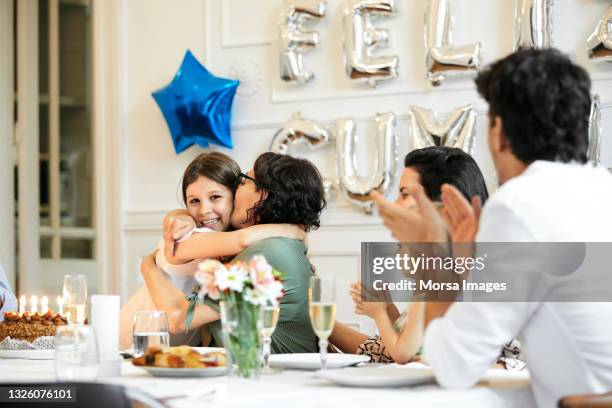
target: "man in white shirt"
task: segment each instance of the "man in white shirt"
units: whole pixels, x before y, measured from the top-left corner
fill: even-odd
[[[604,169],[595,169],[585,164],[588,141],[588,122],[590,107],[590,80],[587,73],[555,49],[520,51],[497,62],[479,75],[476,81],[479,92],[489,104],[489,146],[501,186],[485,205],[480,216],[478,201],[474,199],[472,207],[447,185],[442,189],[448,228],[418,185],[412,186],[412,193],[419,206],[419,213],[408,213],[390,203],[378,194],[373,195],[386,225],[397,239],[406,242],[445,242],[448,232],[456,240],[475,240],[481,242],[612,242],[612,176]],[[502,345],[514,337],[520,339],[530,374],[538,406],[553,407],[563,396],[585,393],[600,393],[612,390],[612,303],[539,302],[454,303],[448,310],[434,310],[437,306],[429,303],[423,348],[425,359],[433,366],[438,382],[444,387],[459,388],[473,386],[494,362]],[[550,286],[551,295],[574,287]],[[609,286],[603,285],[598,294],[602,299],[611,294],[603,292]],[[598,291],[597,287],[582,286],[574,290]]]

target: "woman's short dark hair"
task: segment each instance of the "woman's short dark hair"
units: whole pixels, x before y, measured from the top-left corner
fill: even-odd
[[[187,205],[186,195],[187,187],[201,176],[206,177],[228,188],[233,192],[235,191],[239,174],[241,170],[238,164],[229,156],[219,152],[205,152],[197,156],[186,168],[182,178],[182,196],[184,204]]]
[[[441,201],[441,185],[450,184],[456,187],[469,201],[474,196],[479,195],[483,204],[488,198],[488,191],[482,174],[475,160],[468,154],[458,148],[442,147],[434,146],[411,151],[405,158],[405,166],[415,169],[419,174],[421,184],[424,188],[427,195],[432,201]]]
[[[299,224],[303,225],[306,231],[317,229],[320,225],[320,213],[326,204],[322,179],[318,170],[310,161],[270,152],[262,153],[256,160],[253,169],[257,185],[268,194],[249,211],[249,217],[258,224],[281,223]]]
[[[494,63],[478,75],[475,81],[479,92],[489,104],[489,114],[491,119],[498,116],[502,119],[503,131],[513,153],[522,163],[529,164],[536,160],[558,161],[565,162],[576,161],[582,163],[587,161],[588,135],[588,123],[591,104],[591,83],[588,73],[582,68],[571,62],[569,58],[556,49],[529,49],[519,51]]]

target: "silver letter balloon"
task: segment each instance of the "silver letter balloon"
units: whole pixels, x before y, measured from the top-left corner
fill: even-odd
[[[453,110],[444,121],[438,120],[435,112],[424,108],[413,106],[409,109],[409,124],[411,139],[412,149],[418,149],[433,146],[443,146],[459,148],[471,155],[474,147],[476,114],[473,109],[472,104]]]
[[[612,4],[606,11],[599,21],[597,26],[587,41],[588,57],[595,61],[603,61],[612,62]]]
[[[463,46],[454,46],[452,39],[452,26],[454,18],[452,11],[452,0],[430,0],[425,17],[425,45],[427,72],[426,77],[434,86],[439,86],[446,76],[458,76],[479,70],[481,55],[481,43],[477,43]]]
[[[298,111],[292,115],[291,119],[284,124],[283,127],[276,132],[270,145],[269,150],[276,153],[289,155],[292,146],[303,144],[307,145],[312,150],[317,150],[326,146],[333,146],[330,143],[332,135],[329,129],[325,126],[313,121],[303,118]],[[323,181],[325,192],[325,197],[327,201],[331,200],[336,184],[332,179],[324,178]]]
[[[394,0],[348,0],[344,13],[343,21],[344,33],[344,61],[347,74],[351,80],[365,82],[374,87],[377,82],[397,77],[399,60],[397,56],[387,56],[373,57],[372,54],[377,48],[381,48],[387,45],[389,35],[388,30],[374,28],[371,19],[378,16],[388,17],[395,14]]]
[[[348,200],[362,209],[368,214],[372,213],[373,203],[370,198],[371,191],[377,190],[385,196],[389,191],[395,178],[399,156],[398,141],[396,127],[396,119],[393,113],[376,114],[376,127],[377,125],[374,171],[366,178],[359,175],[357,165],[357,153],[355,148],[358,142],[354,121],[347,118],[339,119],[336,124],[336,149],[338,157],[337,172],[340,188]]]
[[[276,153],[283,154],[289,154],[290,146],[298,144],[306,144],[312,151],[328,145],[331,139],[329,130],[324,126],[313,121],[304,119],[299,111],[292,115],[291,119],[284,124],[282,128],[277,131],[271,143],[269,150]]]
[[[601,116],[601,107],[599,95],[594,95],[592,99],[591,111],[589,119],[589,142],[587,156],[589,162],[596,166],[600,166],[601,138],[602,133]]]
[[[547,48],[551,47],[553,43],[552,24],[552,12],[553,0],[516,0],[514,38],[514,50],[534,48]]]
[[[316,20],[325,16],[327,5],[326,1],[298,0],[292,0],[285,4],[285,9],[281,15],[280,31],[281,47],[279,58],[281,80],[289,82],[306,83],[315,77],[313,73],[305,70],[303,62],[303,54],[319,45],[319,33],[315,31],[304,31],[303,24],[308,20]]]

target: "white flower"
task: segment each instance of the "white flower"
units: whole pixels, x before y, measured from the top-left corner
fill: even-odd
[[[268,304],[269,300],[267,296],[259,291],[255,289],[252,289],[248,288],[243,295],[244,300],[245,300],[254,305],[264,305]]]
[[[245,281],[247,280],[249,276],[246,270],[240,265],[230,265],[229,270],[227,268],[217,269],[215,273],[216,282],[220,290],[223,291],[229,288],[230,290],[241,293],[243,289]]]

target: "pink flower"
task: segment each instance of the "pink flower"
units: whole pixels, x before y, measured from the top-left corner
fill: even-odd
[[[271,303],[275,303],[282,295],[283,285],[280,281],[276,280],[273,273],[273,269],[264,257],[260,255],[257,255],[250,260],[249,265],[249,273],[254,288],[259,292]]]
[[[275,280],[272,267],[268,263],[264,256],[260,255],[256,255],[251,259],[249,263],[251,279],[254,285],[266,285],[270,283]]]
[[[198,283],[200,283],[201,287],[198,295],[202,298],[206,295],[215,300],[219,299],[220,293],[215,277],[216,271],[220,269],[226,269],[222,263],[216,260],[207,259],[198,265],[198,270],[194,275],[194,277]]]

